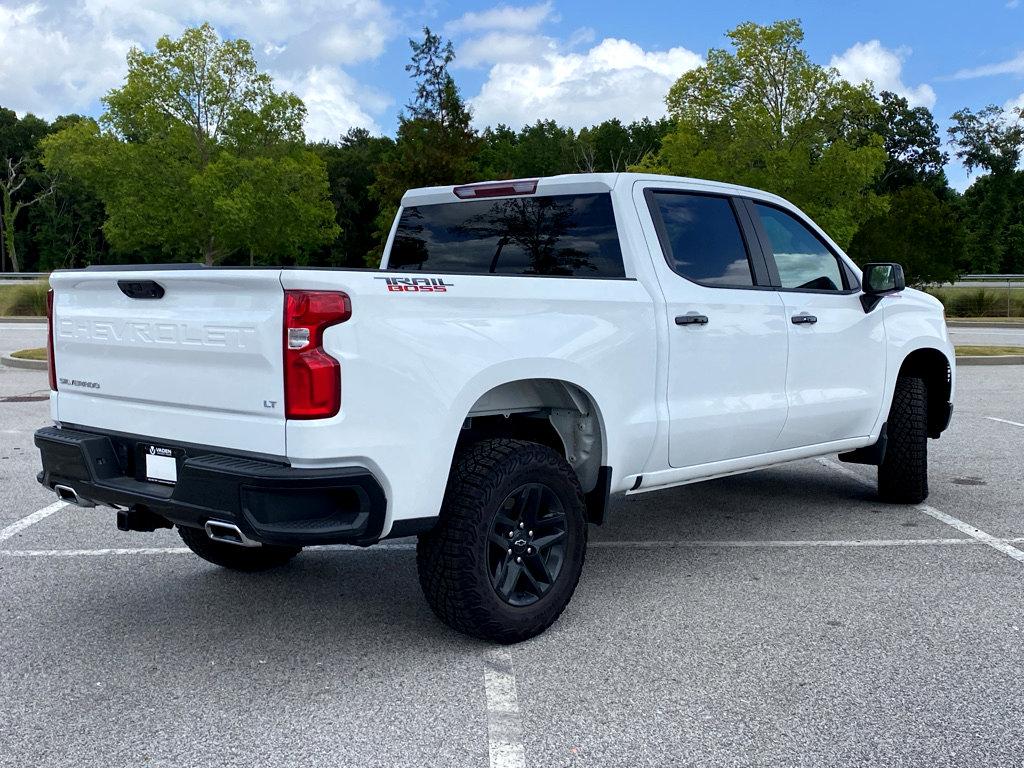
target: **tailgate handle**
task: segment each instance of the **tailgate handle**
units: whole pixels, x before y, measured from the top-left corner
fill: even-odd
[[[119,280],[117,284],[122,293],[133,299],[159,299],[163,297],[165,293],[164,287],[152,280]]]

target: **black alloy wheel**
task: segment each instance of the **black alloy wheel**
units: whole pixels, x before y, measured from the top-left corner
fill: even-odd
[[[488,567],[492,585],[501,599],[512,606],[527,606],[539,600],[549,591],[560,574],[565,558],[567,535],[567,518],[557,495],[543,483],[525,483],[508,495],[493,517],[489,536]]]

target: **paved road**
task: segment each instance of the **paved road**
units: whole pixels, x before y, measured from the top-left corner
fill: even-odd
[[[0,354],[8,354],[16,350],[34,347],[42,347],[46,345],[46,323],[40,324],[18,323],[0,323]]]
[[[1024,562],[1014,560],[1012,540],[1024,538],[1024,367],[961,369],[960,399],[950,432],[931,444],[932,492],[928,508],[883,505],[871,493],[871,468],[804,461],[757,473],[641,496],[615,505],[608,525],[593,532],[581,587],[563,618],[546,635],[503,651],[456,635],[435,620],[418,593],[413,553],[403,541],[387,549],[309,551],[278,572],[250,576],[223,572],[181,551],[174,533],[128,534],[115,530],[112,510],[65,507],[0,542],[0,765],[106,765],[488,765],[496,739],[510,737],[530,764],[559,766],[717,764],[1022,765],[1021,741]],[[32,479],[38,466],[30,435],[47,417],[45,374],[1,369],[0,400],[0,531],[53,501]],[[935,517],[937,511],[997,538],[1009,556]]]
[[[1016,328],[995,326],[991,327],[968,328],[960,327],[950,328],[949,332],[954,344],[963,345],[1024,346],[1024,328]]]

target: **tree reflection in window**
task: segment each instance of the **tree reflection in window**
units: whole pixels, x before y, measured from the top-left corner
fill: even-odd
[[[562,241],[567,232],[576,225],[574,201],[551,197],[512,198],[493,201],[488,210],[472,216],[461,226],[462,230],[476,237],[495,241],[495,249],[486,272],[497,273],[502,254],[509,245],[518,246],[528,259],[530,265],[527,274],[550,275],[572,275],[581,270],[593,272],[596,268],[585,252],[573,245],[571,240]]]
[[[622,277],[624,273],[610,197],[607,193],[513,198],[411,207],[404,209],[389,260],[389,269],[506,274],[597,277]]]

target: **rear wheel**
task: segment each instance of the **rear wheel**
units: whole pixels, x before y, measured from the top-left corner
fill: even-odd
[[[222,567],[237,571],[252,572],[267,570],[284,564],[300,552],[302,548],[267,545],[260,545],[256,547],[245,547],[211,540],[203,529],[181,526],[177,526],[179,535],[192,552],[207,561]]]
[[[555,621],[570,601],[581,573],[585,555],[587,533],[583,495],[577,477],[563,457],[546,446],[521,440],[496,439],[479,442],[460,452],[453,466],[438,526],[418,539],[417,561],[421,586],[433,611],[452,628],[472,636],[503,643],[516,643],[541,633]]]
[[[878,469],[878,481],[879,495],[883,500],[897,503],[914,504],[922,502],[928,495],[927,452],[927,390],[923,380],[915,377],[900,377],[897,381],[887,425],[887,444],[884,458]]]

